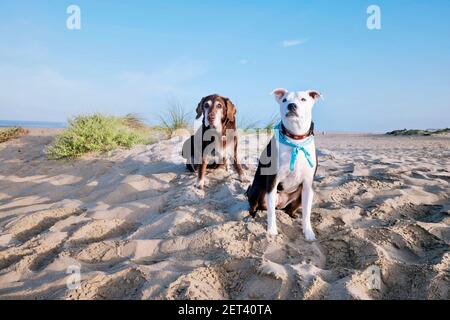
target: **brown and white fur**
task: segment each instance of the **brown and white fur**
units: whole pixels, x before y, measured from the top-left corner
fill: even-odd
[[[303,227],[305,238],[309,241],[315,241],[315,235],[311,225],[311,212],[314,194],[313,189],[313,182],[317,169],[317,157],[314,142],[304,147],[310,154],[314,165],[312,169],[302,151],[298,156],[292,173],[290,169],[292,147],[280,143],[274,136],[259,159],[259,164],[252,184],[247,191],[247,195],[250,206],[250,213],[254,218],[258,210],[267,210],[268,222],[268,234],[277,236],[276,209],[282,210],[291,216],[296,218],[296,212],[302,205]],[[281,119],[287,138],[296,144],[313,134],[312,109],[320,96],[318,92],[313,90],[298,92],[289,92],[285,89],[277,89],[272,92],[280,106]]]
[[[207,168],[214,169],[221,167],[228,168],[227,158],[231,154],[233,158],[233,164],[241,180],[245,182],[245,177],[238,156],[238,140],[236,128],[236,108],[232,102],[228,98],[215,94],[202,98],[196,109],[197,114],[196,119],[203,117],[202,122],[202,127],[184,143],[183,150],[183,157],[187,159],[186,166],[192,172],[198,171],[197,187],[203,190],[205,183],[205,177]]]

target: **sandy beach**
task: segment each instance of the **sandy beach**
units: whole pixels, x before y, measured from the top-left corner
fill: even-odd
[[[76,160],[55,161],[46,159],[44,150],[59,131],[55,129],[31,129],[31,135],[0,144],[0,299],[450,299],[450,136],[416,137],[396,137],[366,134],[328,134],[315,136],[319,152],[319,168],[315,184],[316,194],[313,210],[313,224],[318,240],[312,243],[304,240],[300,219],[294,220],[280,211],[277,215],[280,234],[274,238],[266,236],[266,214],[262,211],[256,220],[249,219],[244,193],[249,184],[240,182],[235,172],[222,169],[208,173],[205,192],[195,188],[196,177],[186,171],[180,152],[185,137],[176,137],[152,145],[117,151],[101,156],[89,156]],[[265,140],[248,135],[241,138],[242,162],[247,164],[247,175],[252,178],[258,153],[256,146],[264,146]],[[369,286],[372,268],[379,268],[381,280],[377,289]],[[80,286],[67,286],[72,278],[68,271],[79,268],[81,275]]]

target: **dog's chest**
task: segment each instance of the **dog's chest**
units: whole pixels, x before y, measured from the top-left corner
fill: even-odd
[[[224,158],[228,158],[230,155],[233,147],[231,143],[227,143],[222,139],[219,140],[214,142],[213,145],[213,150],[212,154],[209,158],[217,163],[220,163]]]
[[[312,143],[305,147],[311,157],[311,161],[315,166],[311,168],[303,152],[299,152],[294,166],[294,170],[291,171],[291,167],[292,147],[281,144],[279,144],[279,167],[277,175],[277,182],[282,184],[283,191],[288,193],[296,191],[300,185],[306,181],[312,181],[314,177],[315,167],[316,162],[315,147],[314,143]]]

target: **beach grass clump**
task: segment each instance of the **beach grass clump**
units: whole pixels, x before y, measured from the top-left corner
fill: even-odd
[[[160,116],[161,125],[160,127],[167,132],[169,136],[174,132],[181,129],[186,129],[186,130],[190,129],[190,116],[189,112],[186,112],[182,105],[176,102],[172,102],[167,110],[166,114]]]
[[[280,119],[279,114],[275,113],[274,113],[266,124],[263,129],[269,134],[272,133],[275,127],[280,121]]]
[[[145,127],[142,120],[133,115],[128,115],[124,117],[111,116],[97,113],[90,115],[82,115],[69,120],[69,126],[63,133],[56,138],[52,146],[47,149],[47,156],[51,159],[76,158],[89,153],[101,153],[111,151],[120,148],[130,148],[136,145],[150,143],[149,134]]]
[[[245,133],[250,133],[248,132],[254,131],[258,129],[259,121],[255,121],[249,120],[246,118],[238,118],[237,125],[237,129],[240,130]]]
[[[122,118],[125,125],[130,128],[135,129],[144,129],[147,127],[144,121],[144,118],[143,118],[139,115],[135,113],[130,113],[122,117]]]
[[[16,139],[26,135],[29,133],[29,130],[19,127],[16,127],[12,128],[0,129],[0,143],[3,143],[13,139]]]

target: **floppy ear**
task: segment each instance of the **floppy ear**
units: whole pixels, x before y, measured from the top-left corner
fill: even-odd
[[[281,88],[276,88],[278,89],[273,90],[271,94],[275,95],[276,101],[279,102],[280,102],[283,97],[288,93],[288,90]]]
[[[203,114],[203,105],[205,98],[204,96],[199,103],[196,109],[197,116],[196,117],[197,121]]]
[[[313,98],[316,102],[319,98],[322,98],[323,100],[321,93],[315,90],[309,90],[308,92],[309,96]]]
[[[227,118],[229,122],[235,122],[235,116],[237,111],[235,106],[234,105],[229,98],[224,98],[226,104],[227,110]]]

